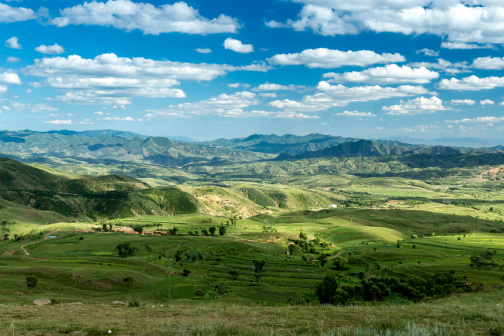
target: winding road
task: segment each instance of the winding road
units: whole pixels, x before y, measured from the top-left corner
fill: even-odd
[[[30,254],[26,249],[25,247],[32,244],[40,242],[44,240],[49,239],[47,238],[60,230],[61,229],[57,229],[57,230],[51,232],[45,235],[42,239],[35,241],[24,244],[19,247],[24,251],[26,255],[30,255]]]

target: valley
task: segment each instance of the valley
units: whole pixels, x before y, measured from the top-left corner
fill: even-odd
[[[107,131],[88,134],[73,132],[40,133],[24,131],[4,133],[0,163],[0,311],[5,318],[0,323],[0,333],[30,336],[31,331],[49,335],[84,334],[153,335],[176,334],[237,335],[268,335],[277,332],[282,334],[363,335],[416,330],[427,335],[497,335],[501,328],[504,270],[504,182],[502,175],[504,155],[499,148],[476,149],[413,145],[314,135],[303,137],[253,136],[246,139],[219,140],[212,143],[192,144]],[[42,144],[53,136],[58,146],[39,153]],[[49,306],[35,307],[30,303],[39,297],[52,300]],[[35,278],[35,286],[27,286],[29,277]],[[144,315],[152,316],[148,324],[140,317]],[[81,317],[85,310],[93,322]]]

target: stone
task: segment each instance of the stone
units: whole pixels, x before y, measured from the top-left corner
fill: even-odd
[[[40,299],[37,299],[32,302],[33,304],[38,306],[47,305],[52,303],[51,300],[47,299],[43,299],[44,298]]]
[[[122,301],[114,301],[113,300],[112,305],[124,305],[126,304]]]

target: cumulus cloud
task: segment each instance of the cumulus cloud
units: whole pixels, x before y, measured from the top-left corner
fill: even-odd
[[[486,123],[491,124],[500,122],[504,121],[504,117],[486,116],[484,117],[470,118],[466,118],[459,120],[446,120],[446,122],[451,123]]]
[[[131,122],[138,121],[143,121],[143,119],[136,119],[129,117],[105,117],[100,120],[107,121],[127,121]]]
[[[436,51],[426,48],[419,50],[416,51],[417,54],[424,54],[426,56],[430,56],[435,57],[439,56],[439,51]]]
[[[468,72],[469,66],[467,62],[457,62],[453,63],[449,61],[440,58],[435,62],[414,62],[407,65],[413,67],[424,67],[432,69],[436,69],[441,70],[445,72],[454,74],[457,73]]]
[[[191,118],[210,115],[228,118],[240,118],[261,117],[272,118],[295,119],[316,119],[320,117],[291,111],[276,112],[254,109],[254,107],[262,103],[257,94],[249,91],[242,91],[231,94],[223,94],[201,101],[193,103],[187,103],[172,105],[165,109],[147,110],[145,117],[149,119],[160,117],[185,118]]]
[[[250,53],[254,51],[253,46],[250,44],[244,44],[240,41],[232,38],[228,38],[224,41],[224,45],[223,43],[225,49],[234,51],[240,53]]]
[[[63,125],[69,125],[73,124],[73,121],[71,120],[47,120],[49,121],[45,121],[42,123],[46,124]]]
[[[301,88],[303,88],[302,86],[294,85],[284,85],[269,83],[265,83],[267,84],[262,84],[257,87],[252,89],[254,91],[295,91]]]
[[[6,4],[0,3],[0,22],[5,23],[19,22],[34,19],[38,16],[36,14],[32,9],[20,7],[12,7]]]
[[[352,51],[347,51],[333,50],[325,48],[320,48],[316,49],[306,49],[300,53],[282,54],[278,54],[268,59],[268,62],[275,65],[304,65],[309,68],[337,68],[345,66],[360,66],[362,67],[374,64],[381,64],[399,62],[403,62],[407,60],[401,55],[397,53],[393,54],[388,53],[378,54],[373,51],[368,50]]]
[[[60,110],[56,107],[41,103],[34,104],[30,103],[21,103],[13,101],[10,103],[13,110],[14,109],[20,111],[27,111],[35,113],[46,112],[56,112]]]
[[[7,91],[7,86],[3,85],[0,85],[0,94],[6,93]]]
[[[44,45],[41,45],[35,48],[35,52],[36,51],[40,53],[52,55],[56,55],[64,53],[64,48],[58,45],[59,44],[56,44],[48,46]]]
[[[1,83],[12,84],[21,84],[21,81],[17,73],[11,72],[3,72],[5,73],[0,73],[0,81]]]
[[[403,85],[395,88],[389,87],[382,87],[377,85],[373,86],[366,86],[348,87],[341,84],[336,85],[332,85],[327,82],[323,81],[318,84],[317,89],[323,92],[312,95],[306,95],[300,101],[287,99],[273,101],[267,104],[273,107],[284,110],[307,111],[314,112],[327,110],[333,107],[339,107],[346,106],[350,103],[355,102],[364,102],[396,97],[404,97],[422,94],[427,94],[428,90],[420,86]]]
[[[7,62],[12,63],[17,63],[21,61],[22,60],[18,57],[7,56],[9,57],[6,58]]]
[[[342,73],[330,73],[324,74],[324,78],[330,78],[329,82],[342,83],[347,83],[349,82],[362,83],[391,84],[398,83],[406,83],[423,84],[428,83],[433,79],[439,78],[439,74],[424,67],[416,68],[412,68],[405,65],[401,67],[395,64],[390,64],[383,67],[370,68],[360,72],[355,71]]]
[[[472,75],[473,76],[466,77],[462,79],[450,78],[452,79],[443,79],[439,82],[438,86],[440,89],[447,90],[475,91],[495,88],[504,86],[504,77],[496,77],[494,76],[490,77],[482,78]]]
[[[376,115],[370,112],[349,111],[348,111],[345,111],[343,112],[335,114],[338,116],[357,117],[375,117]]]
[[[441,44],[441,48],[448,49],[461,49],[465,50],[476,49],[492,49],[496,48],[493,45],[489,44],[477,44],[473,43],[455,42],[444,42]]]
[[[212,50],[209,48],[198,48],[194,49],[194,50],[199,53],[206,54],[212,53]]]
[[[222,14],[218,18],[209,19],[202,16],[197,10],[183,2],[177,2],[173,4],[166,4],[156,7],[150,3],[134,2],[127,0],[110,0],[106,2],[93,1],[60,10],[61,16],[53,19],[51,23],[59,27],[70,25],[89,25],[108,26],[129,31],[138,29],[145,34],[157,35],[163,33],[177,32],[191,34],[236,33],[240,26],[236,19]]]
[[[485,99],[485,100],[480,101],[480,103],[482,106],[487,105],[493,105],[494,103],[495,102],[489,99]]]
[[[311,30],[315,33],[328,36],[355,34],[361,31],[388,32],[406,34],[432,34],[444,37],[447,42],[476,43],[480,44],[493,43],[500,44],[504,43],[504,27],[501,23],[504,18],[504,7],[502,2],[490,0],[471,1],[445,0],[390,0],[380,1],[376,0],[368,1],[300,0],[291,0],[305,5],[296,19],[285,22],[269,21],[267,25],[273,28],[287,27],[296,30]]]
[[[173,88],[183,81],[210,81],[231,71],[265,71],[269,68],[259,64],[241,67],[213,64],[198,64],[153,60],[140,57],[134,58],[119,57],[113,53],[97,55],[94,59],[88,59],[75,55],[60,57],[37,59],[33,65],[25,68],[25,73],[32,76],[44,77],[47,79],[41,84],[65,91],[65,95],[59,96],[58,100],[68,103],[85,104],[117,104],[122,105],[131,103],[131,98],[136,97],[159,98],[169,97],[176,98],[184,98],[185,94],[181,89]]]
[[[504,57],[493,57],[490,56],[486,57],[479,57],[475,59],[471,65],[472,68],[486,70],[500,70],[504,69]]]
[[[476,101],[469,99],[464,99],[462,100],[451,100],[450,103],[456,105],[469,105],[471,106],[476,104]]]
[[[385,111],[390,111],[386,114],[391,115],[408,115],[428,113],[433,113],[437,111],[443,111],[448,109],[443,106],[443,101],[437,97],[434,96],[430,98],[420,97],[413,99],[407,101],[400,104],[389,106],[384,106],[383,109]]]
[[[7,39],[5,43],[5,46],[12,49],[22,49],[22,47],[19,43],[18,41],[19,41],[18,37],[12,37],[8,39]]]

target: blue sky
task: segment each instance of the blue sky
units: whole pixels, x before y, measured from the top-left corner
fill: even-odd
[[[0,1],[0,129],[14,130],[93,129],[115,129],[162,136],[186,136],[198,140],[247,136],[253,133],[300,134],[319,133],[366,138],[409,137],[424,139],[466,137],[500,138],[504,127],[504,23],[504,4],[496,0],[352,0],[209,0],[169,2],[162,1],[140,2],[125,0],[84,2],[71,0],[47,1]]]

